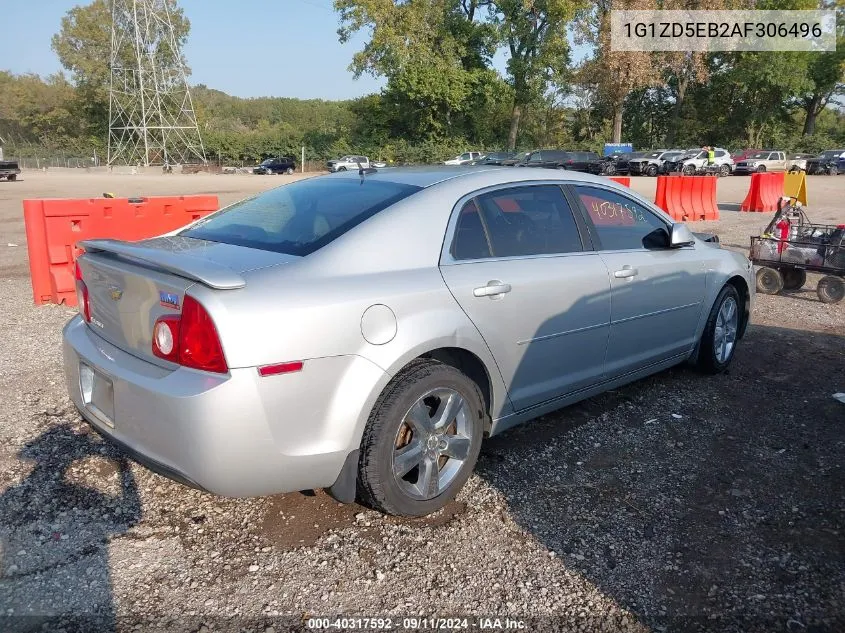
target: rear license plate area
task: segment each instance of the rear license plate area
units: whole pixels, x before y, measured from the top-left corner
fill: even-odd
[[[114,394],[112,380],[82,362],[79,369],[81,395],[83,403],[88,411],[94,414],[96,418],[111,428],[114,428]]]

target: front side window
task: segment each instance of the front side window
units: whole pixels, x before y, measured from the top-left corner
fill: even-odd
[[[386,208],[420,190],[417,186],[372,179],[361,182],[357,179],[315,178],[296,182],[276,188],[240,202],[208,217],[180,233],[187,237],[283,253],[298,256],[306,256],[338,238],[352,228]]]
[[[543,157],[540,151],[531,153],[528,157],[528,162],[539,162],[543,160]]]
[[[554,185],[539,185],[508,188],[480,195],[464,205],[459,214],[452,249],[453,258],[460,260],[499,257],[512,257],[580,252],[582,245],[578,229],[571,211],[559,187]]]
[[[612,191],[588,186],[575,186],[575,190],[588,215],[594,226],[603,250],[618,250],[668,248],[670,239],[668,226],[657,216],[638,202]]]

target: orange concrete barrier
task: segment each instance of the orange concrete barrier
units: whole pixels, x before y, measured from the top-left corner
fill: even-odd
[[[609,177],[609,179],[622,185],[628,187],[630,187],[630,177],[622,177],[616,176],[618,177]]]
[[[749,191],[740,208],[741,212],[772,212],[777,210],[778,201],[784,194],[784,173],[752,173]]]
[[[36,199],[23,201],[24,216],[32,286],[35,304],[64,303],[71,306],[76,305],[74,270],[75,259],[82,252],[77,246],[78,242],[89,239],[108,238],[132,241],[152,237],[173,231],[217,210],[219,205],[217,195],[136,198],[58,199]]]
[[[658,176],[655,204],[668,213],[674,220],[682,221],[719,220],[719,212],[716,200],[716,177],[704,176]]]

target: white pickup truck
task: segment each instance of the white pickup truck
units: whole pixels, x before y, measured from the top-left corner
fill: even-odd
[[[386,164],[382,162],[375,162],[371,163],[369,158],[365,156],[355,155],[348,155],[335,160],[331,160],[327,162],[327,166],[330,172],[341,172],[349,170],[367,169],[371,167],[378,168],[386,167]]]

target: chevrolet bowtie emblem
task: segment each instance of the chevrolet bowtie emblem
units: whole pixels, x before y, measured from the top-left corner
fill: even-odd
[[[113,301],[118,301],[121,299],[123,292],[122,290],[116,288],[112,288],[110,292],[110,296]]]

